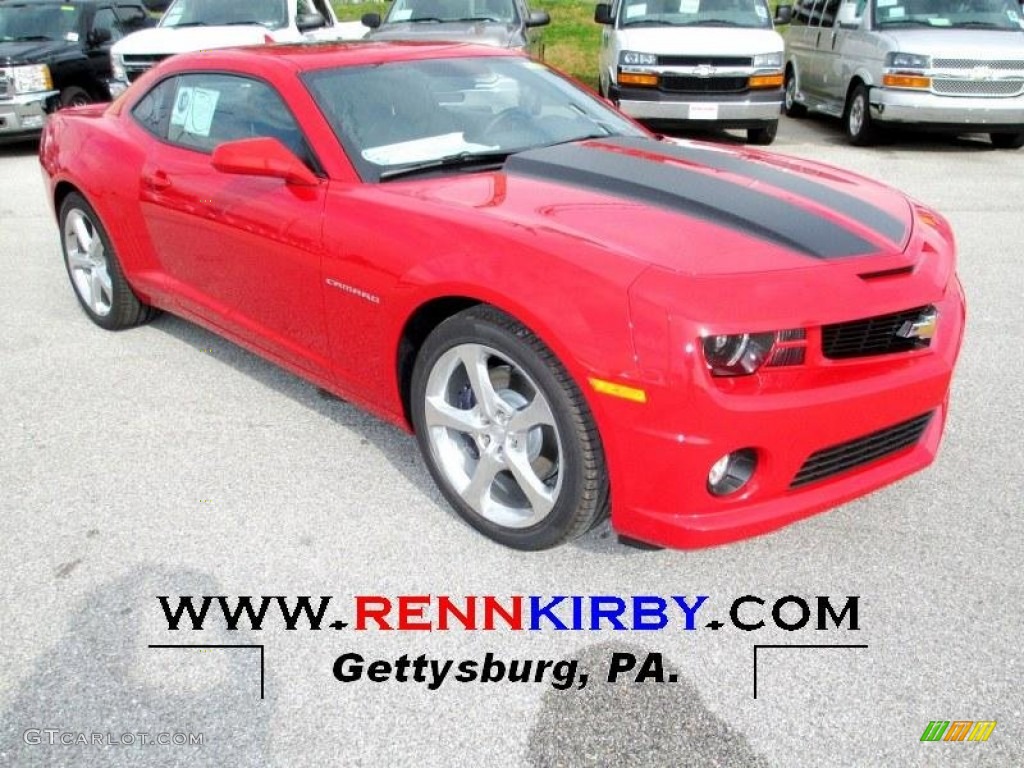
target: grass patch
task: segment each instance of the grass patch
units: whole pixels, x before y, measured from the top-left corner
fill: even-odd
[[[601,26],[593,21],[595,2],[579,2],[575,0],[546,0],[530,4],[531,10],[546,10],[551,17],[551,24],[539,30],[543,37],[545,62],[596,89]],[[338,18],[344,21],[359,20],[364,13],[373,12],[385,15],[389,4],[385,2],[334,3]]]

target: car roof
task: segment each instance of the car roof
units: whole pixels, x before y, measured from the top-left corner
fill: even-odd
[[[193,68],[200,64],[204,68],[226,66],[250,68],[255,72],[264,69],[284,67],[299,72],[342,67],[371,65],[392,62],[444,58],[462,58],[484,56],[522,56],[515,52],[480,44],[445,42],[349,41],[315,43],[275,44],[219,49],[181,54],[173,58],[179,68]]]

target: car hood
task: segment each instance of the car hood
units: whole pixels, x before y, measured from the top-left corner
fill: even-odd
[[[476,212],[564,243],[567,236],[578,248],[595,247],[685,274],[716,275],[800,269],[846,261],[900,258],[909,240],[913,218],[910,201],[900,192],[838,169],[749,149],[731,149],[710,144],[621,137],[559,145],[523,152],[509,158],[502,171],[488,174],[465,174],[383,183],[382,189]],[[453,227],[475,218],[461,209],[449,213]]]
[[[173,54],[205,49],[261,44],[265,43],[268,30],[260,25],[239,25],[233,26],[188,27],[157,27],[139,31],[131,34],[114,44],[112,53],[121,55],[150,54]]]
[[[514,24],[487,22],[401,22],[385,24],[369,33],[366,38],[379,41],[390,40],[454,41],[479,43],[499,47],[511,47],[521,45],[523,41],[518,33],[518,29]]]
[[[712,55],[719,56],[750,56],[756,54],[783,51],[784,41],[778,33],[770,29],[725,29],[718,27],[638,27],[617,30],[615,34],[621,50],[631,50],[662,55],[676,55],[684,53],[688,56]]]
[[[0,64],[11,65],[40,62],[57,54],[67,50],[71,44],[63,40],[47,41],[5,42],[0,43]]]
[[[1005,31],[970,29],[930,29],[914,28],[885,31],[884,36],[890,42],[891,50],[947,58],[963,58],[987,60],[1024,60],[1024,31],[1010,30]]]

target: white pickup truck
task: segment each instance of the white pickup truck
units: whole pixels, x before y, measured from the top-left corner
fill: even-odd
[[[329,0],[174,0],[166,10],[157,26],[128,35],[114,44],[111,50],[113,78],[109,88],[115,97],[145,71],[169,56],[187,51],[281,42],[297,42],[305,40],[340,40],[361,38],[368,30],[359,22],[339,22]]]

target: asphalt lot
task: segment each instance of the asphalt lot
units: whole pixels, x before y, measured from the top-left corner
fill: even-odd
[[[459,521],[434,489],[411,438],[188,322],[165,315],[148,327],[111,335],[91,325],[72,297],[32,146],[0,148],[0,246],[6,278],[0,281],[0,738],[0,766],[588,765],[847,766],[1020,765],[1024,748],[1020,607],[1024,522],[1024,391],[1018,327],[1024,295],[1024,151],[992,151],[986,141],[907,138],[868,150],[846,147],[836,122],[784,120],[774,149],[843,166],[899,187],[950,217],[959,238],[961,275],[969,297],[969,323],[944,446],[933,468],[864,499],[759,539],[703,551],[643,551],[623,546],[604,528],[558,551],[524,555],[488,542]],[[723,617],[736,596],[860,596],[859,630],[595,632],[418,632],[288,631],[276,620],[263,631],[168,632],[155,595],[334,595],[330,618],[351,619],[353,595],[708,595],[707,616]],[[337,682],[331,674],[335,657],[352,650],[374,660],[425,653],[434,658],[577,658],[593,679],[585,690],[561,692],[546,684],[447,683],[434,692],[416,683]],[[28,744],[26,729],[112,734],[198,731],[202,747]],[[613,652],[661,652],[677,683],[611,684],[597,680]],[[930,720],[998,720],[986,743],[920,743]],[[867,649],[761,651],[756,701],[751,695],[754,644],[867,644]],[[259,700],[257,655],[245,649],[150,649],[148,644],[265,644],[265,700]]]

